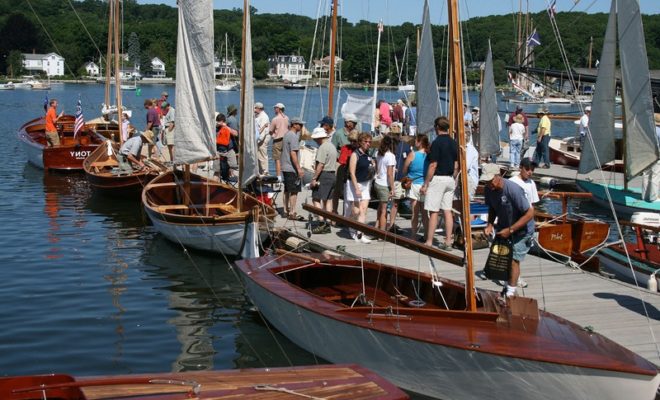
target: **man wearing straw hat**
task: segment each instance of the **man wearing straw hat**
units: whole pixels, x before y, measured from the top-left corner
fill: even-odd
[[[142,149],[143,144],[154,145],[154,133],[150,130],[146,130],[139,135],[133,136],[123,143],[117,155],[117,159],[119,167],[119,174],[130,174],[134,172],[134,170],[142,170],[145,166],[141,159]]]
[[[550,168],[549,148],[549,144],[551,132],[551,122],[548,116],[548,109],[542,108],[537,111],[537,116],[539,119],[539,123],[537,129],[537,145],[534,153],[533,160],[536,164],[540,166],[541,158],[545,164],[541,168]]]

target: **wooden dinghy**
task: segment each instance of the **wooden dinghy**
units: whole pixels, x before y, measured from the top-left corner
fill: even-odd
[[[265,241],[273,227],[273,222],[277,213],[274,208],[261,202],[250,194],[243,193],[242,212],[238,207],[239,192],[237,188],[224,183],[209,180],[192,173],[187,180],[183,171],[171,171],[159,176],[146,185],[142,194],[143,205],[156,230],[172,241],[195,249],[235,256],[240,254],[245,241],[247,226],[252,221],[257,222],[259,239]]]
[[[551,138],[548,145],[549,147],[550,159],[553,164],[564,165],[576,168],[579,168],[581,151],[579,142],[573,138],[559,139]],[[618,159],[607,163],[602,167],[603,170],[608,171],[623,172],[624,165],[622,159]],[[622,145],[619,142],[619,147]]]
[[[70,400],[133,399],[157,400],[193,398],[202,400],[223,399],[260,399],[269,400],[310,398],[314,399],[363,400],[388,400],[409,399],[405,393],[371,371],[356,365],[319,365],[304,367],[255,369],[150,374],[76,378],[68,375],[58,374],[0,378],[0,398],[7,400],[40,400],[47,399]]]
[[[103,142],[103,138],[96,134],[96,124],[85,124],[84,128],[74,137],[74,129],[75,117],[71,115],[64,115],[58,121],[57,125],[60,138],[60,146],[48,147],[45,132],[45,117],[39,117],[24,124],[18,131],[18,138],[27,155],[28,162],[42,169],[65,171],[82,170],[83,161]],[[109,134],[107,126],[99,126],[103,133]]]
[[[331,258],[318,254],[299,255],[290,254],[235,261],[249,295],[262,314],[282,333],[302,348],[332,362],[355,362],[372,369],[402,388],[437,398],[523,398],[527,399],[582,398],[617,399],[626,398],[653,399],[660,380],[655,365],[608,339],[550,313],[540,310],[534,299],[514,296],[507,307],[500,306],[493,291],[476,289],[477,312],[466,311],[465,285],[444,278],[434,279],[428,274],[357,259]]]
[[[128,196],[132,197],[140,195],[145,185],[158,175],[167,171],[167,167],[163,164],[156,160],[150,159],[143,155],[141,157],[147,168],[128,174],[119,174],[117,169],[118,165],[117,156],[121,145],[107,141],[104,146],[99,146],[83,163],[83,168],[89,182],[93,189],[106,194],[118,196]]]

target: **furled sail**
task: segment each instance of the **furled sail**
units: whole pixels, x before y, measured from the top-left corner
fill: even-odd
[[[176,164],[188,164],[207,160],[216,156],[214,112],[215,114],[214,69],[214,38],[213,7],[212,0],[178,0],[179,15],[176,70],[176,116],[175,121],[177,132],[175,139],[176,152],[175,159]]]
[[[428,0],[425,0],[423,12],[423,22],[415,82],[417,106],[417,132],[424,134],[433,131],[434,121],[441,113],[438,89],[437,85],[431,27]]]
[[[499,132],[500,130],[499,117],[497,113],[497,101],[493,70],[493,66],[491,46],[489,40],[489,46],[485,66],[480,98],[479,141],[479,152],[481,156],[488,156],[499,153],[500,149],[499,140]]]
[[[658,160],[659,153],[654,121],[652,97],[645,40],[638,0],[618,0],[618,32],[622,80],[625,130],[625,175],[629,181]]]
[[[614,128],[615,94],[616,84],[615,75],[616,53],[616,0],[613,0],[603,45],[593,99],[591,115],[589,119],[589,127],[587,135],[591,135],[594,144],[593,148],[590,140],[585,140],[580,159],[578,173],[585,174],[615,159]]]
[[[242,69],[244,76],[243,83],[241,87],[242,92],[241,115],[242,125],[240,131],[242,143],[242,148],[240,153],[241,183],[243,187],[249,184],[257,177],[258,173],[256,134],[254,111],[254,95],[251,33],[250,12],[244,12],[244,41]]]

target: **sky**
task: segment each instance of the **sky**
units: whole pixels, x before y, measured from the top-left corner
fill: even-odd
[[[353,22],[364,20],[376,22],[382,19],[386,25],[399,25],[404,22],[421,23],[422,11],[424,0],[339,0],[339,14]],[[462,20],[473,17],[497,14],[506,14],[518,11],[519,3],[529,4],[530,12],[538,12],[546,9],[550,0],[459,0],[460,8],[459,15]],[[315,19],[320,3],[322,10],[330,10],[331,0],[251,0],[251,5],[261,13],[289,13],[308,16]],[[610,0],[576,0],[556,0],[557,12],[570,10],[590,13],[603,12],[609,12]],[[446,11],[447,0],[430,0],[431,21],[435,24],[446,24]],[[641,10],[643,14],[660,14],[660,0],[639,0]],[[243,0],[213,0],[214,8],[223,9],[242,8]],[[166,4],[174,7],[177,0],[137,0],[141,4]]]

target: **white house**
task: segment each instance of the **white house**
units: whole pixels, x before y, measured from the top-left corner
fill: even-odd
[[[23,53],[23,68],[31,74],[45,74],[48,76],[60,76],[64,75],[64,58],[55,53],[42,54],[28,53]]]
[[[328,78],[330,71],[330,56],[326,56],[325,58],[313,60],[313,70],[314,76],[321,78]],[[340,68],[343,61],[340,57],[335,57],[335,77],[337,76]]]
[[[86,72],[87,76],[94,77],[98,77],[100,74],[100,69],[98,65],[92,61],[91,61],[89,62],[88,62],[83,66]]]
[[[236,66],[233,60],[224,58],[220,59],[219,60],[216,55],[214,58],[214,63],[215,75],[216,79],[221,79],[234,78],[238,76],[238,71]]]
[[[268,76],[271,78],[279,79],[292,82],[298,82],[307,79],[311,77],[308,71],[305,67],[305,60],[303,56],[295,55],[275,55],[268,58],[269,67]]]
[[[152,74],[151,77],[156,78],[165,78],[166,76],[165,63],[157,57],[155,57],[151,59]]]

